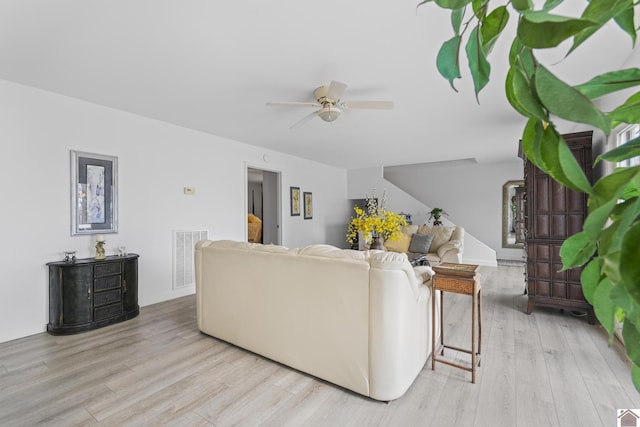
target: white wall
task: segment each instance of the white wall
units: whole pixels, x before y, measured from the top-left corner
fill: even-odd
[[[379,198],[386,189],[387,197],[387,209],[397,212],[411,213],[413,223],[418,225],[427,223],[428,213],[431,209],[419,200],[383,177],[383,167],[377,168],[354,169],[348,171],[348,199],[362,199],[366,193],[371,194],[374,188]],[[463,254],[463,262],[491,266],[496,266],[496,252],[470,233],[464,223],[456,223],[465,228],[465,246]],[[444,225],[454,225],[455,221],[450,221],[446,216],[443,220]]]
[[[282,236],[284,246],[298,246],[322,242],[346,247],[344,236],[350,208],[346,200],[346,171],[317,163],[194,131],[143,117],[0,80],[0,130],[1,134],[0,179],[3,200],[0,220],[4,227],[4,240],[0,248],[0,270],[3,274],[0,290],[0,342],[44,331],[48,318],[48,279],[47,262],[61,260],[65,250],[77,250],[79,258],[93,256],[93,236],[70,236],[70,149],[119,156],[119,233],[106,235],[107,254],[114,254],[116,246],[125,245],[128,251],[139,254],[139,293],[142,306],[192,293],[194,289],[178,292],[172,290],[172,229],[208,228],[212,239],[246,240],[246,165],[282,172]],[[289,215],[289,186],[297,186],[314,194],[314,217],[311,221]],[[193,186],[196,190],[193,196],[183,196],[183,186]]]
[[[509,259],[522,260],[524,254],[522,249],[510,249],[502,247],[502,186],[506,181],[523,179],[523,162],[517,156],[517,146],[514,142],[514,159],[501,162],[478,164],[473,163],[422,167],[397,167],[385,169],[385,177],[395,183],[417,199],[431,206],[442,208],[449,214],[446,218],[452,222],[464,227],[466,231],[494,250],[498,259]]]

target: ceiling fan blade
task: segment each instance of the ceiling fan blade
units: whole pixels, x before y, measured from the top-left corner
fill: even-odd
[[[331,82],[327,90],[326,98],[336,101],[339,100],[342,95],[348,86],[344,83],[336,81],[331,81]]]
[[[317,116],[320,110],[317,110],[305,116],[300,120],[292,125],[292,126],[288,129],[293,130],[297,128],[300,127],[312,119]]]
[[[321,104],[313,102],[266,102],[267,107],[268,106],[291,106],[298,107],[296,106],[303,107],[321,107]]]
[[[394,103],[391,101],[346,101],[339,104],[346,109],[383,109],[390,110],[394,108]]]

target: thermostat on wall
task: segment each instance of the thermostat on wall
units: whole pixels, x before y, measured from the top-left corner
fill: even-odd
[[[187,195],[194,195],[195,193],[195,187],[184,187],[183,190],[184,194]]]

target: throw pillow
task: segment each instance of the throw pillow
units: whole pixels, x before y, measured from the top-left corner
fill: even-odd
[[[408,251],[411,239],[411,235],[404,233],[403,232],[397,240],[385,240],[384,244],[385,248],[389,251],[404,253]]]
[[[418,253],[422,253],[427,254],[431,245],[433,239],[433,235],[426,235],[412,234],[411,241],[409,247],[409,252]]]

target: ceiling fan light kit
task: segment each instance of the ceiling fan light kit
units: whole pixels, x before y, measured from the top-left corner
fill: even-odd
[[[310,102],[267,102],[266,106],[273,106],[320,107],[317,111],[313,112],[298,122],[293,125],[290,129],[298,127],[305,123],[317,115],[325,122],[333,122],[340,116],[343,110],[348,109],[393,109],[393,102],[389,101],[341,101],[341,97],[348,86],[344,83],[333,81],[327,86],[320,86],[313,91],[316,103]]]
[[[326,105],[321,108],[317,113],[322,120],[326,122],[332,122],[337,119],[340,115],[342,111],[334,105]]]

